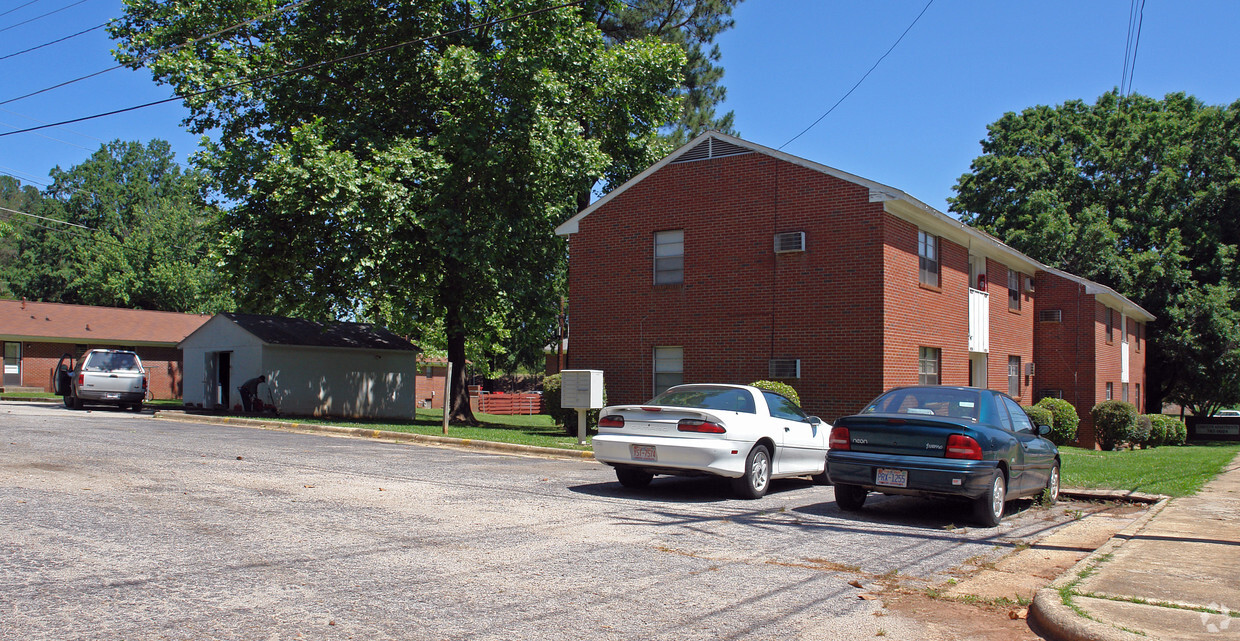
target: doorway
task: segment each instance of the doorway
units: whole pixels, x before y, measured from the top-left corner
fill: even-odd
[[[970,353],[969,378],[969,386],[983,388],[987,388],[987,353]]]
[[[206,361],[207,373],[207,392],[204,399],[216,407],[221,407],[227,409],[230,405],[230,390],[231,352],[208,352]]]
[[[21,386],[22,377],[21,374],[21,350],[22,344],[19,342],[4,342],[3,347],[3,374],[2,385],[8,387],[17,387]]]

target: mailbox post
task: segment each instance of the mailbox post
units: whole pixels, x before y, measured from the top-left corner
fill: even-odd
[[[576,409],[578,414],[578,440],[581,445],[586,444],[586,417],[589,409],[601,409],[603,405],[603,370],[562,370],[561,375],[561,407]]]

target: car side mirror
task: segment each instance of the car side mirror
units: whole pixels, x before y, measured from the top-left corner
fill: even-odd
[[[1036,434],[1040,436],[1045,436],[1049,435],[1052,431],[1052,427],[1048,425],[1038,425],[1036,429]]]

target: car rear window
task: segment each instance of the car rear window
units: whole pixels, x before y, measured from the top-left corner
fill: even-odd
[[[977,421],[979,416],[980,397],[976,391],[935,388],[911,388],[891,391],[881,396],[868,406],[862,413],[890,413],[965,418]]]
[[[136,372],[140,371],[139,361],[134,353],[94,352],[89,355],[83,367],[85,371],[107,372],[122,371],[131,371]]]
[[[756,414],[756,405],[751,393],[744,389],[721,387],[696,386],[694,387],[680,387],[671,389],[649,401],[648,405],[682,407],[702,409],[708,409]]]

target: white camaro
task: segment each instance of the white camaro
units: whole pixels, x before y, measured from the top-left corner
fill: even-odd
[[[749,386],[712,384],[693,384],[674,386],[645,404],[613,406],[602,409],[593,446],[595,459],[614,467],[619,482],[627,488],[647,487],[655,474],[686,475],[714,475],[731,478],[734,490],[740,497],[755,499],[765,495],[771,479],[811,475],[817,483],[827,483],[826,456],[831,426],[817,417],[807,416],[795,403],[781,395]]]

